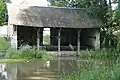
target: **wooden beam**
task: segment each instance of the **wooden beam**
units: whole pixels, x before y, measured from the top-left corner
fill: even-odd
[[[61,40],[60,35],[61,37],[61,27],[58,31],[58,55],[57,53],[58,59],[58,71],[59,69],[58,73],[59,75],[60,69],[60,59],[59,55],[61,55],[60,50],[60,46]]]
[[[77,57],[79,55],[80,49],[80,33],[81,31],[80,28],[77,32]]]
[[[44,45],[43,44],[43,28],[40,28],[40,46]]]
[[[37,49],[39,52],[40,44],[40,27],[37,31]]]
[[[61,27],[58,31],[58,52],[57,56],[61,55],[60,54],[60,50],[61,38],[60,39],[61,33]]]

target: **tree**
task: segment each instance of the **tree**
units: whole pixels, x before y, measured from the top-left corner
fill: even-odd
[[[5,24],[5,20],[6,8],[5,0],[0,0],[0,26]]]
[[[116,10],[115,21],[116,19],[116,25],[119,26],[120,26],[120,0],[118,0],[118,6]]]
[[[112,39],[113,34],[112,33],[113,29],[112,28],[110,28],[114,26],[113,22],[114,23],[113,17],[114,13],[112,9],[112,5],[111,7],[112,2],[116,2],[116,0],[112,1],[114,0],[55,0],[50,2],[53,4],[51,5],[66,7],[72,7],[81,8],[85,8],[88,12],[91,17],[99,18],[100,19],[104,22],[105,28],[101,29],[106,33],[101,36],[104,36],[104,40],[105,42],[103,43],[104,47],[109,46],[111,46],[112,43],[110,42],[113,42],[113,37]],[[117,16],[119,16],[119,21],[118,21],[120,24],[120,15]],[[119,14],[120,12],[120,7],[118,12]],[[107,1],[108,1],[110,2],[108,3]],[[120,3],[120,0],[119,1]]]
[[[87,9],[89,14],[92,16],[90,17],[95,17],[99,18],[104,22],[105,26],[108,26],[108,18],[110,17],[110,13],[109,15],[108,12],[109,7],[107,3],[107,0],[55,0],[51,1],[51,4],[55,6],[62,7],[70,7],[83,8]]]

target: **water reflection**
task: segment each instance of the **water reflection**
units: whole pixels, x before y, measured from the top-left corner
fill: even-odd
[[[0,78],[0,80],[7,80],[8,77],[8,80],[32,80],[30,79],[35,80],[57,80],[59,78],[59,74],[63,72],[69,72],[69,73],[74,71],[78,71],[78,70],[82,72],[83,70],[90,69],[88,70],[93,69],[104,65],[105,66],[109,64],[109,61],[94,60],[82,60],[70,59],[66,60],[68,59],[58,59],[49,61],[37,60],[32,60],[24,62],[15,63],[1,64],[2,65],[0,73],[1,72],[4,76],[5,77],[4,79]],[[5,72],[6,72],[5,65],[7,68],[7,76]],[[110,64],[109,66],[112,66],[111,63]],[[101,63],[102,61],[102,65]],[[111,60],[110,63],[111,61],[112,62]]]
[[[31,80],[29,79],[35,80],[39,79],[52,80],[56,80],[58,78],[58,74],[61,72],[65,71],[69,71],[73,69],[75,70],[77,67],[75,60],[60,60],[60,64],[59,62],[60,65],[58,65],[58,60],[45,61],[39,60],[33,60],[29,61],[16,63],[8,63],[7,66],[7,71],[8,77],[9,79],[7,80],[24,80],[26,79]]]
[[[7,76],[6,68],[6,64],[0,64],[0,80],[7,80],[8,79]]]

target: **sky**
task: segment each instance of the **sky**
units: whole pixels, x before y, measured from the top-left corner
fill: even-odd
[[[46,0],[11,0],[13,4],[24,4],[33,5],[46,6],[50,5],[50,3]],[[114,10],[117,6],[117,4],[112,4],[112,9]],[[108,0],[107,0],[108,2],[110,1]]]
[[[112,4],[112,9],[115,10],[118,4]]]
[[[118,4],[112,4],[112,9],[115,10]],[[109,0],[107,0],[107,3],[109,3]],[[114,1],[116,0],[112,0],[110,1]]]
[[[34,5],[44,6],[48,6],[48,4],[51,4],[46,0],[11,0],[12,4],[21,4]]]

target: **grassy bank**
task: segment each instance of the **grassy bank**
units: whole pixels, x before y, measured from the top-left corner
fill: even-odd
[[[116,59],[120,57],[120,53],[119,55],[120,52],[116,51],[115,49],[109,48],[104,48],[100,50],[85,50],[80,52],[79,57],[85,59],[102,59],[100,60],[105,59]]]
[[[26,60],[27,58],[27,60],[36,59],[45,60],[49,60],[54,59],[55,56],[51,54],[48,54],[45,49],[41,48],[40,48],[38,51],[36,47],[26,46],[23,46],[19,47],[19,49],[12,48],[8,48],[6,51],[6,53],[4,57],[4,58],[9,60],[10,59],[22,59]]]
[[[23,62],[28,60],[22,59],[0,59],[0,63],[10,63],[19,62]]]
[[[60,80],[120,80],[120,58],[119,61],[109,60],[105,61],[105,60],[98,62],[94,60],[94,62],[92,63],[88,61],[87,63],[78,63],[79,66],[77,70],[69,71],[71,72],[67,71],[69,72],[64,72],[64,74],[62,74]]]
[[[61,76],[60,80],[120,80],[120,56],[118,51],[117,53],[117,51],[110,48],[108,49],[104,49],[95,51],[93,50],[89,50],[81,51],[78,59],[83,59],[81,60],[82,61],[78,60],[77,65],[77,70],[74,70],[70,69],[73,71],[64,72]],[[85,60],[87,61],[84,61]]]

